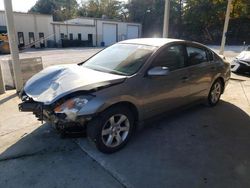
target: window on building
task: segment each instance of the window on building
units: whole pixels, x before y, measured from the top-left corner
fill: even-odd
[[[78,40],[82,40],[82,38],[81,33],[78,33]]]
[[[69,39],[72,40],[73,40],[73,34],[71,32],[69,35]]]
[[[88,45],[91,46],[93,45],[93,35],[92,34],[88,34]]]
[[[35,41],[34,32],[29,32],[29,41],[30,47],[34,48],[35,46]]]
[[[25,44],[24,40],[24,36],[23,32],[18,32],[18,37],[19,47],[23,47]]]
[[[46,47],[45,46],[45,44],[44,33],[40,32],[39,34],[40,46],[42,48]]]
[[[88,34],[88,41],[91,42],[93,41],[93,35],[92,34]]]
[[[60,36],[61,39],[64,39],[65,38],[64,33],[61,33]]]

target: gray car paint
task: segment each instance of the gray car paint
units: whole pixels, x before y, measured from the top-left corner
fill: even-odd
[[[53,66],[45,69],[31,78],[25,85],[24,90],[27,95],[37,102],[41,102],[47,105],[51,104],[60,98],[70,93],[78,91],[88,91],[100,87],[106,86],[117,83],[123,82],[126,77],[118,75],[110,74],[85,68],[81,66],[77,65],[60,65],[58,66]]]
[[[165,76],[159,76],[151,77],[146,74],[152,65],[154,58],[167,46],[174,44],[191,44],[209,50],[205,46],[195,43],[171,39],[135,39],[121,42],[121,43],[138,44],[157,46],[158,48],[146,62],[142,68],[134,75],[130,76],[123,76],[100,72],[92,70],[76,65],[72,65],[56,66],[46,69],[29,80],[25,86],[24,90],[28,96],[32,97],[36,101],[42,102],[45,104],[52,104],[57,100],[75,91],[89,91],[101,85],[109,85],[115,83],[112,87],[108,87],[104,89],[94,91],[90,94],[96,95],[78,112],[78,116],[96,114],[113,105],[122,102],[130,103],[138,110],[138,119],[142,120],[163,112],[191,102],[199,99],[206,98],[211,87],[214,81],[220,77],[224,80],[225,84],[228,82],[230,75],[230,66],[221,59],[217,62],[208,62],[194,66],[187,67],[171,72]]]

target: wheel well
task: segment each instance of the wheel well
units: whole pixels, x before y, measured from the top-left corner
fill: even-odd
[[[222,77],[218,77],[215,81],[219,80],[222,84],[222,86],[223,88],[222,87],[224,93],[225,84],[224,79]]]
[[[106,109],[104,110],[106,110],[115,106],[123,106],[123,107],[125,106],[130,109],[134,116],[135,120],[135,122],[137,122],[139,118],[139,113],[137,108],[134,104],[130,102],[124,101],[125,102],[120,102],[113,104]]]

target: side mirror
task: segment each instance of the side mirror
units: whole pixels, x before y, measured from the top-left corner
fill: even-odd
[[[164,67],[156,66],[158,67],[154,67],[148,70],[147,75],[150,76],[165,76],[169,74],[169,69],[168,67]]]

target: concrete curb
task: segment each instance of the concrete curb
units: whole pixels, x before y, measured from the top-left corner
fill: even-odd
[[[134,188],[126,179],[111,166],[103,160],[101,155],[105,155],[104,154],[95,152],[96,151],[92,151],[92,149],[85,148],[86,144],[84,143],[86,142],[85,140],[83,145],[80,139],[74,139],[76,140],[72,140],[80,147],[80,149],[85,153],[92,159],[96,162],[105,170],[114,178],[125,188]],[[93,149],[95,149],[94,146]],[[83,146],[84,144],[85,146]]]

